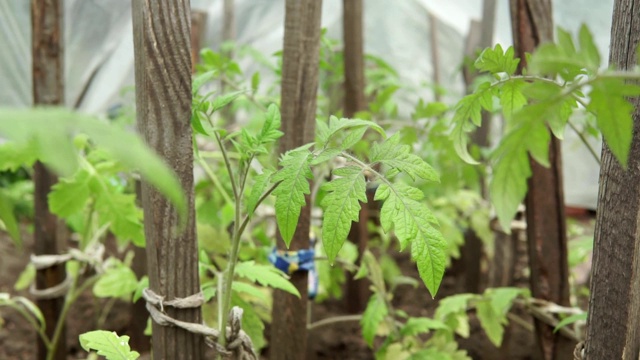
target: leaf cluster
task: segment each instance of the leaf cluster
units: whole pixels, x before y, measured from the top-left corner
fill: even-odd
[[[625,80],[639,77],[633,74],[610,70],[600,70],[600,57],[591,34],[585,25],[579,31],[577,42],[564,30],[558,29],[557,42],[541,45],[534,53],[527,56],[527,67],[521,71],[523,75],[516,75],[516,71],[521,60],[514,57],[514,50],[510,48],[504,51],[500,45],[484,50],[474,64],[479,71],[489,73],[493,79],[482,83],[471,93],[456,104],[452,135],[456,151],[462,159],[469,163],[478,163],[468,152],[467,134],[481,125],[481,111],[494,111],[494,99],[498,100],[505,123],[505,135],[490,156],[493,167],[490,189],[491,198],[503,229],[510,231],[510,222],[527,191],[527,179],[531,174],[530,157],[544,166],[549,166],[549,148],[552,135],[561,139],[572,114],[579,107],[595,116],[597,125],[609,147],[622,166],[626,166],[632,133],[632,114],[634,109],[627,97],[640,95],[640,87]]]

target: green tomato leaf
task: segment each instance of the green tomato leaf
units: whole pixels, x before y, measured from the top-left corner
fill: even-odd
[[[298,291],[288,279],[287,275],[282,272],[273,266],[257,264],[253,261],[248,261],[244,262],[241,262],[237,264],[234,272],[236,276],[243,277],[254,282],[256,282],[264,286],[267,286],[285,291],[300,298],[300,295]]]
[[[393,228],[403,250],[410,243],[411,245],[412,259],[416,261],[421,278],[433,296],[437,293],[445,269],[447,244],[441,234],[434,226],[434,218],[430,211],[424,203],[419,201],[424,197],[422,191],[399,182],[391,187],[385,183],[379,186],[375,195],[375,200],[384,200],[381,210],[380,217],[381,224],[386,233]]]
[[[251,189],[249,196],[246,201],[246,206],[248,214],[253,214],[253,213],[258,205],[258,200],[262,197],[268,186],[270,182],[270,178],[274,171],[267,169],[263,169],[263,174],[257,175],[254,179],[254,183]]]
[[[216,97],[210,104],[209,109],[210,112],[215,112],[229,104],[237,98],[245,93],[244,91],[236,91]]]
[[[582,24],[579,31],[579,35],[580,53],[582,57],[588,65],[591,70],[595,72],[599,69],[601,62],[600,55],[597,47],[594,41],[591,33],[586,24]]]
[[[61,178],[58,183],[53,186],[51,191],[48,196],[49,207],[51,212],[61,217],[65,218],[82,211],[89,199],[91,192],[89,186],[93,176],[85,169],[80,169],[73,177],[67,178]]]
[[[272,183],[280,181],[282,182],[273,192],[276,198],[275,207],[277,224],[283,239],[288,248],[296,229],[301,209],[306,203],[305,195],[310,194],[310,189],[309,180],[312,180],[313,176],[309,165],[312,158],[312,155],[307,146],[290,151],[283,155],[280,164],[282,168],[272,176]]]
[[[119,240],[130,240],[135,246],[144,247],[145,243],[143,222],[142,221],[143,215],[142,210],[136,206],[136,202],[135,195],[121,193],[117,190],[107,186],[104,186],[96,199],[96,209],[99,215],[101,223],[110,223],[110,229]]]
[[[131,296],[136,290],[138,286],[138,281],[134,272],[128,267],[123,265],[119,265],[108,269],[100,277],[93,287],[93,292],[96,297],[101,298],[112,297],[116,298],[125,297],[130,298]]]
[[[362,316],[361,322],[363,336],[368,345],[372,347],[375,336],[378,328],[388,313],[388,309],[382,296],[382,295],[375,293],[371,297],[365,310]]]
[[[358,222],[360,209],[361,209],[360,202],[367,203],[366,188],[366,182],[363,173],[363,169],[355,166],[346,167],[335,169],[332,174],[338,177],[323,185],[323,189],[328,192],[322,200],[322,205],[325,209],[322,225],[322,237],[324,248],[330,262],[333,262],[345,241],[350,231],[352,222]]]
[[[281,117],[279,109],[276,104],[271,104],[268,108],[266,115],[265,121],[261,130],[257,137],[258,143],[262,145],[269,143],[274,142],[284,134],[279,130],[281,126]]]
[[[441,321],[429,318],[423,317],[412,317],[407,320],[405,325],[400,329],[401,336],[413,336],[425,333],[427,333],[432,330],[447,330],[450,328]]]
[[[624,96],[637,96],[640,92],[640,87],[635,85],[627,84],[622,79],[600,78],[592,82],[592,90],[590,94],[591,101],[586,108],[595,115],[597,123],[609,148],[621,165],[626,168],[627,164],[627,159],[633,134],[633,122],[632,115],[635,109],[633,105],[626,100]]]
[[[439,182],[439,176],[437,172],[419,156],[411,153],[411,146],[400,144],[401,134],[397,133],[380,144],[375,142],[371,149],[370,158],[373,163],[380,163],[398,171],[405,173],[414,180],[420,179],[430,181],[434,181]]]
[[[523,94],[521,89],[525,84],[524,80],[518,79],[514,79],[504,83],[500,90],[500,102],[503,109],[503,113],[507,119],[511,119],[514,113],[521,109],[525,105],[527,104],[527,99]]]
[[[494,74],[501,73],[506,73],[509,75],[514,75],[520,60],[514,57],[514,51],[513,47],[509,47],[505,53],[499,43],[493,49],[489,48],[485,49],[478,58],[475,63],[476,69]]]
[[[99,356],[103,356],[108,360],[134,360],[139,358],[140,354],[137,352],[130,349],[128,336],[119,336],[114,332],[99,330],[84,333],[79,336],[80,343],[83,349],[87,351],[95,350]]]

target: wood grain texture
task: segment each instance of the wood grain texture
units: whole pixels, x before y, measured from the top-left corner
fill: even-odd
[[[283,152],[310,142],[314,140],[320,37],[322,0],[287,0],[286,4],[281,97],[281,105],[282,127],[285,134],[280,143],[280,151]],[[308,273],[298,272],[291,277],[291,281],[301,294],[301,299],[282,291],[274,290],[273,301],[273,317],[271,327],[271,335],[270,358],[279,360],[298,359],[306,359],[307,343],[307,320]],[[304,206],[301,212],[299,220],[290,248],[296,250],[309,248],[309,238],[311,210],[310,206]],[[278,246],[284,248],[283,242],[279,239]]]
[[[532,174],[528,181],[528,192],[525,200],[526,206],[527,234],[530,274],[530,288],[534,297],[554,302],[561,305],[569,306],[569,294],[566,223],[564,211],[564,201],[560,142],[552,135],[549,147],[549,168],[545,168],[534,160],[530,159]],[[516,54],[521,59],[518,69],[519,74],[526,67],[525,54],[533,52],[537,46],[543,42],[551,40],[553,35],[551,4],[551,0],[511,0],[511,7],[513,34]],[[558,333],[554,333],[552,327],[538,320],[534,320],[538,347],[544,359],[570,359],[576,343]]]
[[[187,222],[182,231],[178,231],[179,219],[175,208],[154,188],[143,182],[142,189],[148,270],[150,288],[168,300],[191,295],[200,292],[194,205],[192,134],[190,123],[191,107],[190,4],[188,0],[134,0],[133,5],[134,45],[137,116],[139,129],[146,141],[174,170],[179,178],[187,198],[188,206]],[[163,327],[153,323],[152,347],[154,359],[202,359],[202,337],[174,327]],[[164,308],[168,315],[178,320],[201,323],[201,309],[182,309]]]
[[[344,81],[344,116],[351,119],[358,112],[366,109],[364,89],[365,85],[364,67],[363,6],[363,0],[343,0]],[[344,300],[348,311],[353,314],[362,313],[366,307],[367,302],[370,295],[369,286],[369,281],[365,279],[354,280],[352,276],[347,275],[346,290]],[[358,223],[352,223],[348,239],[358,247],[359,253],[357,263],[360,263],[360,257],[368,245],[369,233],[367,225],[369,218],[369,204],[360,203],[361,207]]]
[[[640,355],[640,158],[640,98],[630,99],[635,107],[632,145],[629,154],[628,169],[623,169],[617,161],[607,146],[603,144],[598,204],[595,233],[590,301],[586,340],[586,359],[612,359],[637,360]],[[636,49],[640,41],[640,0],[616,0],[614,5],[609,62],[611,66],[621,69],[634,69],[636,62]]]
[[[33,102],[35,106],[44,105],[64,105],[64,100],[63,84],[64,78],[62,33],[63,25],[63,0],[31,0],[32,31],[32,68]],[[36,255],[57,254],[64,250],[64,224],[54,215],[50,213],[48,205],[48,195],[52,186],[57,182],[57,177],[38,161],[34,166],[34,231],[35,251]],[[41,310],[46,322],[46,333],[51,339],[64,303],[64,297],[45,300],[41,299],[36,302]],[[50,288],[62,282],[66,278],[64,264],[37,271],[36,277],[36,288],[41,289]],[[56,351],[53,358],[57,360],[67,359],[66,337],[63,333],[56,346]],[[47,355],[47,348],[38,336],[38,359],[45,359]]]

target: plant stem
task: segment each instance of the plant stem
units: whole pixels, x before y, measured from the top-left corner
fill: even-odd
[[[267,108],[256,99],[254,95],[247,91],[244,95],[248,99],[257,107],[264,112],[266,112]],[[236,91],[246,91],[242,89],[238,86],[238,85],[234,83],[225,76],[222,76],[221,79],[224,84],[229,86],[232,88]]]
[[[43,324],[38,324],[38,321],[35,319],[26,311],[20,306],[16,305],[8,305],[12,308],[16,310],[19,314],[23,316],[28,323],[34,328],[41,339],[45,345],[48,350],[51,346],[51,342],[46,333]]]
[[[233,201],[227,192],[222,185],[219,179],[212,170],[210,166],[206,162],[205,160],[199,157],[197,159],[202,168],[212,181],[214,185],[218,190],[221,194],[227,204],[233,205]]]
[[[260,197],[256,203],[256,208],[273,192],[282,181],[277,181],[279,182],[275,183]],[[242,221],[242,222],[239,229],[241,235],[243,233],[248,223],[251,218],[251,214],[246,214]]]
[[[599,165],[601,165],[601,161],[598,155],[595,150],[588,141],[582,132],[579,131],[571,121],[568,121],[568,124],[575,132],[586,147],[595,160]]]
[[[55,327],[54,333],[51,339],[50,345],[48,348],[47,360],[53,360],[56,351],[56,347],[65,325],[67,316],[71,306],[84,291],[85,290],[99,279],[100,275],[95,275],[88,279],[77,289],[76,288],[78,283],[77,276],[73,279],[68,293],[67,293],[64,304]]]
[[[307,331],[311,331],[318,328],[334,324],[346,322],[357,322],[362,319],[362,315],[358,314],[356,315],[351,315],[337,316],[324,319],[307,325]]]
[[[233,194],[237,202],[238,196],[238,191],[237,186],[234,175],[231,168],[231,163],[225,148],[222,143],[220,136],[217,132],[214,132],[215,138],[218,145],[222,153],[223,157],[227,170],[230,180],[232,187]]]
[[[232,246],[229,255],[229,259],[226,270],[223,277],[223,291],[218,295],[222,297],[222,302],[219,301],[219,314],[221,315],[219,321],[219,329],[220,335],[218,341],[220,345],[224,346],[226,343],[226,325],[230,308],[232,287],[234,272],[237,261],[237,256],[239,248],[240,239],[239,232],[239,206],[236,204],[236,219],[234,223],[234,228],[232,240]]]

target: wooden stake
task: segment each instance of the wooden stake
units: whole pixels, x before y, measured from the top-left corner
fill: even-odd
[[[611,359],[638,360],[640,354],[640,239],[638,235],[640,228],[640,98],[636,97],[631,100],[635,107],[633,137],[628,159],[627,170],[621,167],[606,144],[603,145],[596,224],[590,299],[589,303],[586,342],[586,359]],[[635,69],[637,60],[636,49],[640,41],[640,0],[616,0],[614,4],[609,63],[618,69]]]
[[[156,0],[152,1],[134,0],[133,5],[133,17],[137,118],[139,129],[146,141],[174,170],[179,178],[187,198],[188,210],[186,226],[178,233],[179,219],[175,208],[154,188],[143,182],[142,189],[148,269],[150,289],[169,300],[190,296],[200,291],[194,205],[192,131],[190,123],[191,109],[191,80],[190,5],[188,0]],[[203,355],[203,340],[200,336],[175,327],[166,327],[153,323],[152,347],[154,359],[201,359]],[[201,309],[179,309],[164,307],[169,316],[182,321],[201,323]]]
[[[63,26],[62,14],[63,10],[63,0],[31,0],[32,31],[32,61],[33,101],[34,105],[64,105],[64,93],[63,88],[64,80],[62,30]],[[34,231],[35,251],[36,255],[59,254],[64,248],[64,238],[58,233],[64,229],[64,224],[60,222],[56,216],[50,213],[48,205],[48,195],[52,186],[57,182],[57,177],[39,162],[34,165],[34,204],[35,218]],[[52,299],[41,299],[36,302],[42,312],[46,323],[46,333],[51,339],[58,321],[65,321],[59,318],[64,302],[64,296]],[[36,278],[36,288],[41,289],[50,288],[62,282],[66,277],[64,264],[37,271]],[[67,355],[65,330],[56,345],[56,349],[53,359],[58,360],[65,360]],[[47,358],[48,349],[38,336],[38,360]]]
[[[315,124],[321,20],[322,0],[287,0],[286,4],[282,78],[281,103],[282,127],[285,134],[280,144],[280,151],[283,152],[313,141]],[[286,292],[274,290],[273,301],[273,318],[271,326],[271,335],[270,358],[282,360],[297,359],[306,359],[307,343],[307,320],[308,274],[304,272],[296,272],[290,279],[301,295],[300,299]],[[302,209],[297,228],[291,243],[291,250],[305,249],[309,248],[311,207],[307,206]],[[284,248],[283,242],[279,240],[279,248]]]
[[[549,161],[551,166],[547,169],[530,158],[532,174],[528,182],[528,191],[526,199],[527,240],[529,250],[530,278],[531,290],[534,297],[554,302],[561,305],[569,306],[569,293],[566,225],[564,210],[564,203],[560,141],[552,135],[549,150]],[[520,59],[518,73],[526,66],[525,53],[532,53],[541,42],[553,40],[553,24],[550,0],[510,0],[513,34],[516,53]],[[567,359],[571,357],[576,343],[558,333],[554,333],[552,327],[536,319],[535,325],[538,347],[544,359]]]

